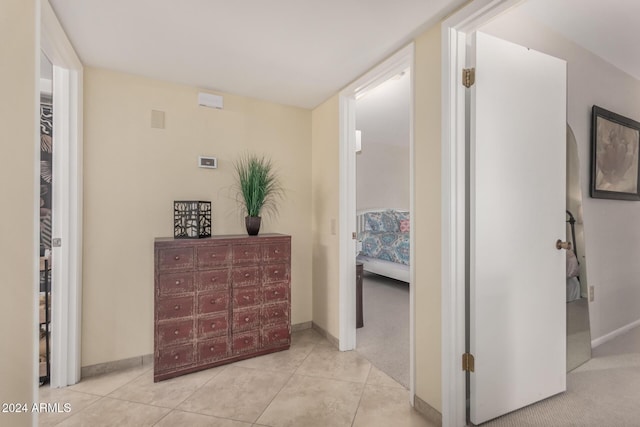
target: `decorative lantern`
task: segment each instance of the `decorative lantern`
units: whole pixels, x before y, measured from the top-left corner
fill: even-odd
[[[211,236],[212,223],[211,222],[211,202],[201,201],[174,201],[174,238],[203,238]]]

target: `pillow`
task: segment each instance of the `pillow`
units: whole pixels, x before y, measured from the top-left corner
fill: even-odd
[[[410,215],[409,212],[405,211],[394,211],[395,214],[398,222],[402,221],[403,220],[408,220],[410,219]]]
[[[410,232],[410,220],[408,219],[404,219],[399,221],[399,231],[403,233],[407,233]]]
[[[369,212],[365,213],[365,231],[399,232],[399,224],[396,216],[392,210],[386,210],[388,211],[374,212]]]

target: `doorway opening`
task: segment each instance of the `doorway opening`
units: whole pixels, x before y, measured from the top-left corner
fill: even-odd
[[[393,55],[381,64],[357,80],[341,92],[339,97],[340,113],[340,152],[339,159],[340,181],[339,209],[340,251],[339,275],[340,279],[340,322],[339,345],[342,351],[356,349],[356,261],[358,242],[356,187],[356,148],[357,102],[387,81],[393,82],[406,76],[409,89],[408,107],[408,165],[408,191],[409,197],[407,213],[413,211],[414,168],[413,163],[413,79],[411,71],[413,67],[414,45],[410,44]],[[409,286],[408,351],[408,386],[411,405],[413,405],[415,368],[414,343],[414,288]],[[404,280],[412,283],[414,274],[411,264],[414,250],[414,233],[410,228],[407,248],[409,264]],[[366,148],[366,135],[363,131],[361,135],[362,153]],[[402,211],[402,206],[388,206]],[[380,169],[379,174],[383,175],[385,171]]]
[[[53,165],[53,102],[52,93],[53,65],[45,55],[41,52],[40,67],[40,156],[39,160],[40,190],[40,202],[39,206],[40,228],[39,241],[40,245],[39,278],[40,282],[39,291],[39,322],[38,326],[39,338],[38,354],[39,372],[39,385],[49,384],[51,365],[51,308],[52,273],[51,254],[52,247]]]
[[[40,41],[37,54],[42,54],[52,64],[51,85],[51,137],[53,149],[51,153],[51,168],[55,175],[51,182],[50,247],[44,254],[49,256],[49,262],[52,267],[49,283],[54,286],[50,301],[50,312],[49,367],[49,383],[51,387],[62,387],[76,383],[80,380],[81,357],[81,339],[82,217],[82,90],[83,67],[49,3],[44,1],[41,6]],[[40,157],[34,159],[36,171],[40,169]],[[39,295],[34,295],[34,302],[39,305]],[[39,364],[39,358],[35,357],[34,361]]]
[[[465,211],[469,199],[464,198],[465,177],[463,172],[469,169],[469,164],[465,165],[466,157],[475,155],[464,142],[467,129],[460,119],[464,117],[465,99],[464,89],[460,89],[461,82],[458,76],[468,57],[464,47],[469,45],[469,35],[478,29],[486,30],[485,25],[504,12],[522,2],[516,1],[494,1],[477,2],[446,21],[443,26],[443,63],[444,67],[443,82],[446,91],[443,97],[443,115],[444,121],[442,146],[445,154],[443,161],[443,180],[449,181],[443,190],[443,204],[445,208],[443,218],[443,335],[443,422],[452,425],[465,425],[464,380],[455,372],[459,355],[465,352],[464,309],[462,303],[465,299],[464,286],[465,276],[470,267],[462,249],[470,244],[465,238],[469,224],[461,220],[460,214]],[[542,48],[520,42],[523,46],[545,52]],[[559,136],[558,140],[564,149],[566,139]],[[558,328],[564,329],[564,322],[557,322]],[[558,232],[558,237],[564,237],[564,232]],[[561,110],[566,111],[567,100],[565,95],[565,107]],[[564,293],[560,300],[564,303]],[[561,210],[564,215],[564,202]],[[563,117],[562,113],[554,117]],[[560,177],[563,182],[566,175]],[[557,288],[564,291],[564,286]],[[553,304],[558,303],[553,297]],[[566,76],[562,81],[566,83]],[[562,127],[567,123],[561,123]]]
[[[356,173],[357,255],[356,259],[357,283],[357,331],[356,350],[366,358],[377,368],[405,387],[409,388],[409,301],[410,195],[409,174],[411,72],[408,68],[356,98]]]

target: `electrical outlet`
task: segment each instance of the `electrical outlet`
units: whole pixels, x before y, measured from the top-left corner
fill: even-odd
[[[589,301],[592,302],[594,301],[595,295],[594,296],[595,291],[594,286],[590,286],[589,289]]]

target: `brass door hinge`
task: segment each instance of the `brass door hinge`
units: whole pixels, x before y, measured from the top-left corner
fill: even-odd
[[[463,85],[467,88],[470,88],[475,82],[475,68],[468,68],[462,70],[462,81]]]
[[[474,372],[474,357],[472,354],[468,353],[464,353],[462,356],[462,370],[466,372]]]

